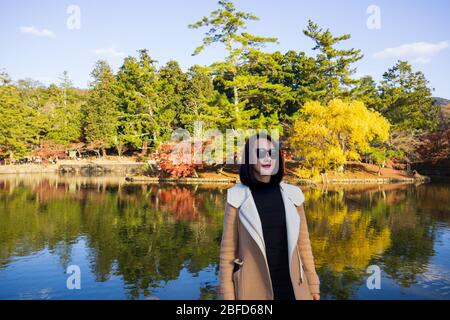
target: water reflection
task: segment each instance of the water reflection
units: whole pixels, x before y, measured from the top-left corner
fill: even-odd
[[[381,267],[386,278],[391,279],[401,288],[409,288],[418,282],[417,277],[425,273],[430,266],[430,258],[435,255],[434,243],[437,239],[437,229],[448,230],[449,223],[450,189],[448,185],[427,184],[418,186],[396,186],[339,190],[324,192],[320,190],[314,190],[309,195],[308,209],[313,248],[315,253],[323,284],[322,290],[325,297],[344,299],[354,298],[366,281],[366,266],[377,265]],[[449,245],[447,241],[441,253],[449,255]],[[433,295],[433,298],[448,298],[448,287],[445,296]],[[450,275],[447,273],[446,284],[450,284]],[[450,268],[450,260],[443,267]],[[422,293],[415,297],[423,297]]]
[[[28,298],[37,299],[109,298],[132,299],[217,299],[218,256],[222,228],[223,210],[227,186],[196,186],[127,184],[122,177],[68,177],[27,175],[0,178],[0,299]],[[428,298],[445,299],[450,298],[450,186],[445,184],[428,184],[416,186],[349,186],[326,189],[304,189],[307,198],[306,207],[311,238],[317,266],[322,283],[322,297],[328,299]],[[82,271],[82,290],[70,291],[65,288],[67,276],[64,272],[70,264],[79,264]],[[381,266],[382,277],[382,290],[367,290],[365,283],[367,278],[366,267],[374,264]]]

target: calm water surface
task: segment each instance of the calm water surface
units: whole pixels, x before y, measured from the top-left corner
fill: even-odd
[[[143,185],[126,184],[120,177],[62,177],[50,175],[30,175],[26,176],[0,176],[0,299],[217,299],[219,248],[222,230],[223,212],[227,186]],[[302,188],[306,197],[305,206],[317,269],[322,282],[321,293],[323,299],[450,299],[450,184],[430,183],[420,185],[346,186],[323,189]],[[81,271],[81,290],[68,290],[66,284],[68,277],[67,266],[78,265]],[[369,290],[365,284],[370,275],[365,271],[369,265],[379,266],[381,273],[381,290]]]

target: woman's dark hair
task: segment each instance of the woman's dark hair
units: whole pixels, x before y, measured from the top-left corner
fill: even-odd
[[[256,179],[253,167],[255,165],[250,162],[250,142],[255,140],[255,142],[259,139],[265,139],[271,142],[278,151],[278,170],[276,174],[272,175],[270,180],[268,184],[272,185],[279,184],[282,180],[284,176],[285,170],[285,163],[283,155],[280,146],[270,135],[258,133],[247,139],[245,144],[243,158],[243,162],[240,166],[240,179],[241,183],[247,186],[252,187],[256,186],[262,183]]]

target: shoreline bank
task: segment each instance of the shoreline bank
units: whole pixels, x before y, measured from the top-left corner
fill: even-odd
[[[121,161],[103,160],[95,161],[62,161],[56,164],[36,164],[6,165],[0,166],[0,177],[4,174],[44,174],[48,173],[57,174],[95,175],[110,174],[117,174],[124,177],[125,181],[132,183],[169,183],[192,184],[234,184],[239,182],[239,176],[236,168],[226,172],[218,173],[213,170],[207,169],[199,172],[199,177],[176,178],[157,176],[149,176],[142,174],[146,163],[125,160]],[[386,169],[381,176],[374,174],[370,165],[364,164],[361,168],[349,170],[342,174],[330,174],[326,180],[322,179],[304,179],[296,177],[290,169],[286,174],[286,181],[302,185],[370,184],[422,183],[431,181],[433,177],[417,174],[414,176],[408,176],[405,171],[389,169]]]
[[[285,180],[290,183],[294,183],[302,185],[323,185],[355,184],[396,184],[403,183],[407,184],[432,182],[430,177],[414,178],[389,178],[367,179],[341,178],[343,179],[329,179],[329,183],[322,183],[324,182],[308,179],[297,179],[288,177]],[[124,178],[131,183],[169,183],[192,184],[196,184],[203,183],[207,184],[211,183],[218,184],[231,184],[240,183],[239,179],[222,179],[200,178],[182,178],[178,179],[174,178],[170,178],[148,177],[142,176],[130,177],[128,176]]]

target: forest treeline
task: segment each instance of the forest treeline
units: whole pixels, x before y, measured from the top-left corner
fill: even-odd
[[[290,50],[284,53],[264,51],[267,44],[278,42],[275,38],[246,33],[247,22],[259,19],[253,14],[237,10],[232,1],[219,1],[217,9],[188,27],[205,31],[203,40],[193,54],[200,55],[212,44],[221,45],[227,53],[224,59],[208,66],[195,65],[184,72],[176,60],[159,66],[147,49],[138,50],[136,55],[126,57],[116,73],[105,60],[97,61],[91,73],[92,80],[87,90],[81,90],[74,87],[67,72],[62,73],[59,83],[46,86],[31,79],[13,81],[5,70],[0,75],[0,157],[5,159],[20,158],[41,149],[85,148],[100,151],[104,154],[149,154],[170,138],[174,129],[183,128],[192,132],[194,121],[203,121],[203,129],[216,128],[220,130],[246,128],[261,129],[280,128],[282,138],[293,154],[304,158],[306,167],[320,169],[334,169],[350,160],[365,160],[380,163],[391,157],[415,159],[415,148],[419,135],[434,133],[442,129],[439,107],[433,103],[432,90],[428,81],[422,72],[414,70],[407,61],[399,61],[383,74],[382,80],[378,83],[370,76],[355,78],[356,63],[364,58],[361,50],[346,47],[351,34],[337,35],[310,20],[302,34],[311,40],[314,55]]]

